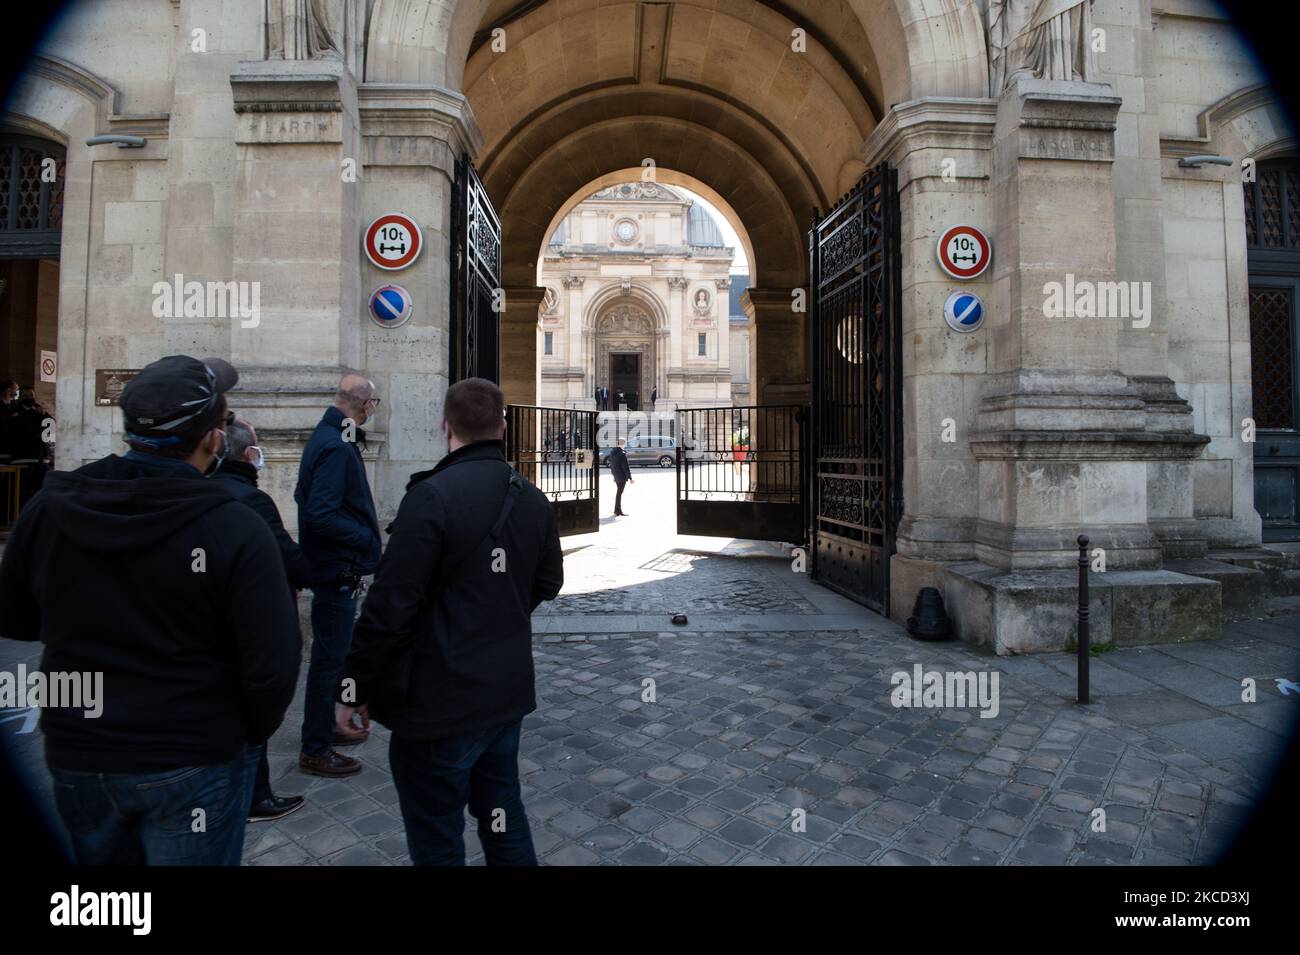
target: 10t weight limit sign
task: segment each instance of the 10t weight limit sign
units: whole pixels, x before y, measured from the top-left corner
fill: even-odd
[[[387,270],[400,270],[412,264],[421,252],[423,242],[421,230],[413,218],[401,213],[387,213],[375,219],[369,226],[364,235],[363,246],[368,259],[376,267]]]
[[[991,245],[984,233],[975,227],[967,225],[957,225],[947,228],[940,236],[935,249],[940,266],[951,277],[962,280],[974,279],[986,270],[991,260]]]

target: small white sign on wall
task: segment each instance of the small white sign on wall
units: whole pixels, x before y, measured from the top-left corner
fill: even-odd
[[[53,351],[40,350],[40,382],[53,383],[57,380],[57,353]]]

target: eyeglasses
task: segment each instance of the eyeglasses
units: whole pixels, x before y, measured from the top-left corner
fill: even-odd
[[[377,408],[381,402],[381,399],[377,397],[373,397],[366,400],[366,404],[373,402],[374,406]]]

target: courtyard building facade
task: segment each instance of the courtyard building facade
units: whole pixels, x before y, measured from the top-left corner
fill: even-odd
[[[596,386],[622,387],[642,408],[655,387],[666,410],[733,405],[740,354],[747,405],[809,408],[805,546],[824,580],[900,621],[923,586],[940,589],[959,638],[1008,654],[1063,647],[1071,634],[1078,535],[1091,538],[1094,641],[1117,644],[1216,638],[1231,587],[1272,576],[1300,537],[1299,210],[1296,136],[1283,103],[1224,12],[1208,0],[719,0],[538,2],[507,0],[89,0],[71,4],[26,65],[0,115],[1,373],[32,385],[57,420],[57,466],[68,469],[123,448],[118,394],[132,373],[165,354],[226,357],[241,370],[231,404],[263,437],[266,488],[294,526],[293,481],[303,445],[345,368],[362,371],[386,398],[363,447],[382,527],[393,518],[408,478],[446,453],[438,427],[447,386],[467,370],[491,369],[512,404],[591,409]],[[397,211],[419,226],[412,261],[392,268],[365,254],[367,227]],[[730,255],[677,189],[704,197],[739,234],[750,276],[732,321]],[[983,270],[968,279],[943,270],[935,246],[953,225],[973,225],[989,239]],[[372,296],[393,284],[408,298],[401,322],[372,316]],[[983,303],[974,331],[944,317],[957,291]],[[799,483],[785,472],[745,485],[752,498]]]
[[[722,232],[707,210],[670,187],[639,181],[604,188],[573,209],[552,236],[544,253],[538,283],[542,288],[539,404],[550,407],[597,408],[596,389],[609,389],[609,410],[617,410],[621,392],[628,410],[669,412],[677,408],[731,405],[730,284],[734,249],[727,247]]]

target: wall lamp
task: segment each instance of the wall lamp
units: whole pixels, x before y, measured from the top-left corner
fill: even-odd
[[[142,148],[148,140],[143,136],[125,135],[101,135],[92,137],[86,140],[86,146],[94,146],[106,144],[115,144],[122,148]]]
[[[1178,159],[1178,166],[1182,168],[1197,168],[1206,163],[1227,166],[1231,166],[1236,163],[1232,158],[1228,157],[1213,155],[1195,155]]]

